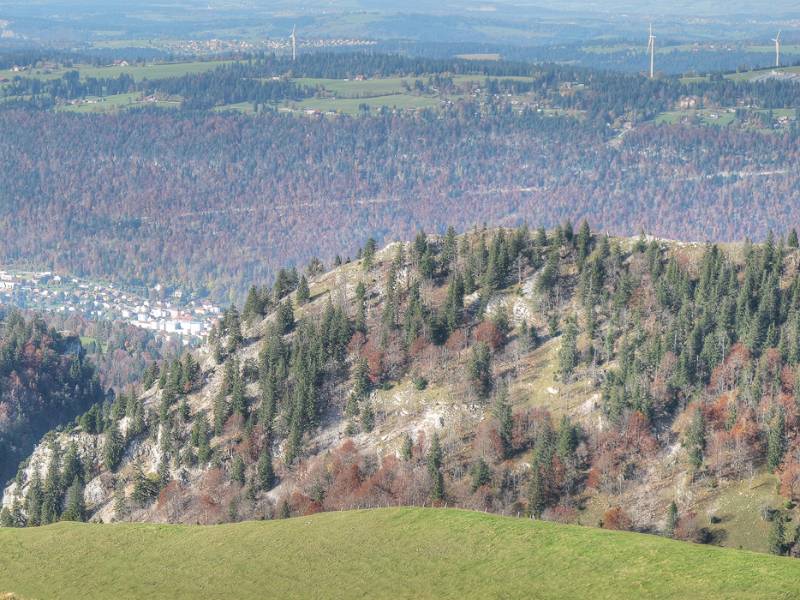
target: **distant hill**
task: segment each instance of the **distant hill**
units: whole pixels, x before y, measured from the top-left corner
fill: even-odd
[[[0,530],[0,546],[9,551],[0,552],[0,586],[26,598],[138,599],[255,598],[461,598],[730,599],[787,599],[800,597],[795,584],[800,576],[800,561],[745,552],[692,545],[639,534],[604,531],[448,509],[385,509],[324,514],[270,522],[253,522],[211,527],[143,525],[100,526],[63,523],[33,530]]]

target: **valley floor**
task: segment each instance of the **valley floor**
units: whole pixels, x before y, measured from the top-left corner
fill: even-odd
[[[401,508],[331,513],[269,522],[251,522],[214,526],[185,526],[138,524],[101,525],[66,523],[31,529],[0,529],[0,595],[10,591],[26,599],[69,598],[374,598],[799,598],[800,560],[690,544],[652,536],[556,524],[458,510]]]

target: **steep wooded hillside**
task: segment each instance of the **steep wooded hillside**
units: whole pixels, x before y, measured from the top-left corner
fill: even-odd
[[[796,236],[762,245],[715,246],[640,239],[615,239],[566,225],[555,230],[477,230],[462,236],[426,237],[379,250],[371,240],[353,261],[325,273],[316,262],[300,275],[282,270],[273,288],[252,289],[243,310],[229,309],[204,349],[177,362],[147,369],[141,394],[117,397],[43,440],[4,493],[5,525],[39,524],[58,517],[40,510],[45,498],[53,496],[62,518],[203,523],[306,514],[326,510],[391,505],[445,504],[613,528],[657,532],[681,538],[787,553],[798,552],[794,522],[800,485],[797,442],[800,345],[800,282]]]
[[[37,318],[26,321],[20,314],[10,313],[0,328],[0,478],[4,481],[15,474],[17,463],[29,454],[45,432],[76,417],[103,398],[102,389],[92,365],[84,359],[84,352],[78,337],[62,335]]]

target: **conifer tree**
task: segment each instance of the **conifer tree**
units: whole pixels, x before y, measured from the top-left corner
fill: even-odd
[[[55,444],[52,448],[51,456],[48,466],[43,488],[43,497],[41,517],[42,524],[52,523],[58,520],[61,511],[62,489],[61,485],[60,468],[61,463],[60,454],[60,450]]]
[[[214,434],[218,436],[222,434],[224,425],[230,413],[224,386],[219,391],[215,398],[213,406],[214,430]]]
[[[275,480],[272,459],[272,455],[269,446],[265,445],[259,456],[259,460],[257,466],[258,485],[261,490],[268,491],[274,486]]]
[[[789,248],[796,249],[800,247],[800,243],[798,241],[798,234],[795,228],[792,228],[788,236],[787,245]]]
[[[694,469],[698,469],[702,466],[706,441],[706,431],[705,418],[701,409],[697,407],[694,412],[693,418],[689,428],[686,434],[685,444],[688,448],[690,465]]]
[[[558,356],[559,360],[559,373],[565,381],[568,381],[574,371],[578,361],[578,353],[576,344],[577,340],[577,326],[573,318],[568,319],[562,336],[561,345]]]
[[[245,480],[245,465],[243,460],[240,454],[236,454],[233,460],[231,467],[231,480],[244,486]]]
[[[25,510],[28,517],[28,521],[30,525],[37,526],[42,524],[42,506],[44,499],[44,494],[40,475],[38,467],[34,466],[33,471],[25,500]]]
[[[785,418],[784,410],[780,408],[777,415],[774,418],[769,428],[767,454],[767,464],[770,471],[773,471],[779,467],[783,461],[783,457],[785,453],[786,447]]]
[[[243,336],[241,328],[241,324],[239,314],[235,306],[231,305],[227,319],[227,332],[228,336],[227,349],[228,353],[232,353],[240,346],[243,341]]]
[[[84,481],[83,467],[78,452],[77,444],[73,441],[67,448],[63,458],[63,464],[61,476],[61,480],[63,484],[70,482],[77,478],[82,482]]]
[[[434,432],[433,436],[427,457],[427,469],[432,481],[431,496],[431,500],[435,502],[440,501],[444,498],[444,485],[443,476],[441,471],[442,461],[442,451],[439,438],[438,433]]]
[[[286,334],[292,330],[295,323],[293,306],[289,297],[284,302],[280,303],[278,307],[275,321],[280,335]]]
[[[531,478],[528,489],[528,512],[530,516],[536,519],[540,519],[546,506],[546,497],[542,475],[538,461],[534,461],[531,466]]]
[[[785,546],[786,542],[785,537],[785,516],[779,512],[772,517],[773,518],[768,538],[768,546],[770,554],[781,555],[785,554]]]
[[[244,391],[244,383],[241,374],[237,373],[233,383],[231,395],[231,413],[246,416],[247,406]]]
[[[591,232],[587,221],[584,219],[576,238],[576,244],[577,260],[579,267],[582,267],[591,250]]]
[[[356,297],[356,305],[355,307],[356,311],[354,323],[354,330],[365,334],[367,333],[366,316],[366,289],[363,282],[360,280],[356,287],[355,293]]]
[[[65,509],[60,518],[65,521],[84,521],[86,517],[85,513],[84,492],[83,487],[78,477],[75,477],[72,484],[67,491]]]
[[[364,271],[369,271],[372,267],[377,244],[373,238],[369,238],[366,243],[362,253],[363,265]]]
[[[297,301],[298,305],[302,305],[307,303],[310,298],[310,291],[306,277],[303,275],[301,275],[297,290]]]
[[[473,347],[468,367],[469,371],[469,375],[477,396],[482,400],[488,398],[493,386],[492,373],[492,365],[490,349],[485,342],[480,342]]]
[[[123,439],[116,422],[112,422],[110,427],[106,434],[106,440],[103,449],[103,459],[104,465],[109,471],[114,471],[119,464],[122,458],[124,450],[124,444]]]
[[[666,531],[669,536],[673,536],[675,532],[678,521],[678,511],[676,503],[672,500],[668,508],[666,526]]]
[[[471,484],[471,490],[473,493],[479,488],[491,482],[491,471],[489,466],[483,458],[480,458],[474,462],[470,469],[470,473],[472,481]]]
[[[510,458],[513,452],[513,420],[512,409],[508,399],[507,387],[503,384],[499,390],[496,398],[493,412],[494,416],[498,423],[498,434],[502,447],[502,454],[504,459]]]
[[[372,431],[374,427],[375,419],[375,415],[370,402],[367,400],[364,405],[360,412],[361,424],[364,431],[368,433]]]
[[[135,464],[134,469],[133,482],[134,488],[132,494],[132,500],[142,507],[150,503],[159,493],[159,481],[149,476],[145,475],[140,464]]]
[[[130,510],[125,492],[125,480],[120,477],[115,481],[114,502],[114,518],[118,521],[122,521],[128,517]]]
[[[411,460],[413,455],[413,442],[411,437],[407,432],[403,437],[403,442],[401,448],[401,458],[407,462]]]

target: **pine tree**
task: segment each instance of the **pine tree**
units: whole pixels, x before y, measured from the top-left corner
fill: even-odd
[[[132,495],[132,500],[142,507],[150,503],[159,493],[159,481],[152,477],[145,475],[140,465],[136,464],[134,468],[133,483],[134,487]]]
[[[259,311],[259,306],[260,302],[257,288],[254,285],[249,288],[242,311],[242,318],[247,322],[251,322],[257,315]]]
[[[244,391],[244,383],[241,374],[237,373],[232,387],[231,396],[231,413],[246,416],[247,406]]]
[[[156,380],[157,376],[157,367],[155,363],[151,362],[146,368],[143,375],[142,384],[144,390],[148,390],[152,387]]]
[[[354,321],[354,327],[355,331],[359,331],[365,334],[367,333],[366,316],[366,289],[363,282],[359,281],[356,287],[355,293],[356,297],[356,313]]]
[[[407,432],[403,437],[403,442],[401,448],[401,458],[407,462],[411,460],[413,456],[413,442],[411,437]]]
[[[508,399],[507,387],[503,384],[498,392],[493,412],[494,416],[498,423],[498,433],[502,448],[503,459],[510,458],[513,452],[513,418],[512,409]]]
[[[293,307],[290,298],[287,298],[285,302],[280,303],[277,310],[275,321],[280,335],[286,334],[291,331],[295,324]]]
[[[669,504],[667,515],[666,530],[668,535],[673,536],[675,532],[678,521],[678,511],[676,503],[674,501]]]
[[[457,241],[455,229],[449,225],[443,242],[442,253],[442,265],[443,269],[450,272],[454,267],[457,255]]]
[[[372,267],[377,244],[373,238],[369,238],[366,243],[361,256],[363,260],[363,267],[364,271],[369,271]]]
[[[231,480],[244,486],[245,480],[245,465],[241,455],[237,454],[234,458],[231,467]]]
[[[562,336],[561,345],[558,356],[559,360],[559,373],[565,381],[568,381],[573,373],[578,362],[577,339],[578,330],[574,319],[568,319]]]
[[[60,515],[61,509],[62,490],[61,486],[60,469],[61,462],[60,457],[60,450],[54,445],[48,466],[43,488],[43,497],[41,517],[42,524],[48,524],[57,521]]]
[[[469,375],[477,395],[479,399],[484,400],[488,397],[493,386],[492,373],[492,365],[490,349],[485,342],[480,342],[473,347],[468,367],[469,371]]]
[[[257,468],[258,484],[260,489],[266,491],[270,490],[274,486],[275,478],[272,460],[272,455],[268,445],[260,452]]]
[[[578,444],[578,433],[576,429],[572,424],[568,416],[564,415],[561,420],[557,436],[556,448],[556,452],[562,461],[569,464],[574,461],[576,451]]]
[[[221,435],[223,430],[224,425],[230,413],[224,386],[223,386],[216,395],[213,406],[214,430],[215,435]]]
[[[83,487],[77,475],[73,481],[67,492],[65,509],[60,518],[65,521],[85,521],[85,513],[84,492]]]
[[[103,451],[103,459],[104,465],[109,471],[114,471],[119,464],[123,456],[124,448],[123,439],[116,423],[114,421],[106,434],[106,439]]]
[[[78,478],[82,484],[84,480],[84,475],[83,468],[78,451],[77,445],[73,440],[68,447],[63,459],[63,464],[61,476],[61,481],[64,483],[71,482]]]
[[[361,424],[364,432],[369,433],[373,430],[375,422],[375,415],[370,402],[367,400],[364,405],[360,412]]]
[[[491,482],[491,471],[489,466],[483,458],[480,458],[474,462],[470,470],[470,474],[472,479],[471,486],[471,490],[473,494],[478,488]]]
[[[228,353],[232,353],[240,346],[243,341],[243,336],[241,328],[241,324],[239,314],[235,306],[231,305],[228,312],[227,319],[227,330],[228,340],[226,349]]]
[[[778,513],[773,516],[773,519],[768,538],[768,544],[769,552],[776,555],[783,555],[785,552],[785,546],[786,542],[785,537],[785,518],[782,513]]]
[[[353,381],[352,396],[358,401],[368,397],[370,386],[368,362],[362,357],[357,359],[354,366]]]
[[[584,220],[577,235],[576,242],[577,260],[579,267],[581,267],[591,251],[591,232],[587,221]]]
[[[460,325],[462,320],[464,304],[464,294],[465,292],[463,278],[458,272],[450,280],[448,286],[444,309],[445,313],[445,321],[448,334],[452,334]]]
[[[121,521],[128,517],[130,511],[125,492],[125,481],[120,476],[115,483],[114,500],[114,520]]]
[[[44,494],[38,466],[34,466],[33,471],[25,500],[25,510],[28,517],[28,521],[30,525],[37,526],[42,524],[42,506],[44,499]]]
[[[684,444],[688,448],[690,465],[696,470],[702,466],[706,441],[706,433],[705,418],[701,409],[698,406],[695,410],[691,424],[686,434],[686,438]]]
[[[798,241],[798,234],[795,228],[792,228],[788,236],[787,245],[789,248],[796,249],[800,247],[800,243]]]
[[[440,444],[438,433],[434,432],[427,458],[427,469],[432,481],[431,498],[433,502],[441,501],[444,497],[444,485],[443,476],[441,472],[442,460],[442,450]]]
[[[538,461],[534,460],[531,466],[531,478],[528,489],[528,512],[530,516],[536,519],[540,519],[546,506],[546,497],[543,479]]]
[[[770,426],[768,435],[767,464],[770,471],[776,470],[782,463],[786,448],[785,417],[782,407],[774,418]]]
[[[306,277],[302,275],[299,282],[297,290],[297,301],[298,305],[302,305],[307,303],[310,298],[310,291]]]

